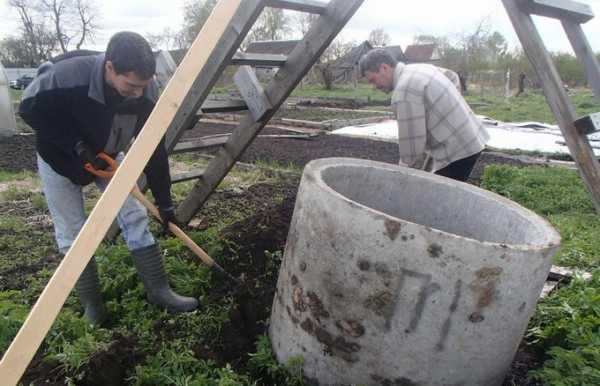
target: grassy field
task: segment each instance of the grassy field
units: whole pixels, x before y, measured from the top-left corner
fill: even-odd
[[[508,122],[535,121],[552,124],[557,123],[542,92],[538,90],[532,90],[521,96],[508,98],[495,96],[467,95],[465,98],[477,114],[485,115],[497,120]],[[349,87],[338,87],[330,91],[324,90],[321,85],[308,86],[304,88],[297,88],[291,96],[306,97],[337,98],[355,98],[373,105],[384,107],[389,103],[389,95],[373,89],[367,84],[359,83],[357,88]],[[588,89],[575,89],[570,92],[573,104],[579,116],[600,111],[600,103]]]
[[[482,186],[511,199],[547,218],[561,234],[562,240],[561,248],[554,260],[557,264],[593,273],[593,280],[587,281],[577,278],[538,304],[537,311],[530,324],[526,340],[532,350],[536,352],[544,362],[542,367],[531,374],[545,385],[563,386],[580,385],[600,385],[600,238],[600,220],[579,177],[575,171],[558,168],[533,167],[521,169],[503,166],[490,166],[485,171]]]

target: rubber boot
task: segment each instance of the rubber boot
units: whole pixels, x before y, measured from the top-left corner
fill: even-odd
[[[101,325],[106,319],[107,315],[102,298],[100,290],[100,286],[95,259],[92,257],[80,276],[76,284],[76,288],[80,299],[80,302],[84,308],[84,316],[92,325],[97,326]]]
[[[155,243],[153,245],[134,250],[132,251],[133,261],[139,276],[143,283],[147,293],[148,301],[166,310],[171,313],[187,312],[195,310],[198,306],[198,300],[194,298],[181,296],[176,293],[170,288],[159,248]]]

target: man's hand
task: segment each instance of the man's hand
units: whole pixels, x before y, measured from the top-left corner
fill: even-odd
[[[99,170],[104,170],[108,168],[109,164],[95,154],[94,154],[90,147],[83,142],[84,141],[80,141],[75,144],[74,150],[77,155],[84,165],[88,163],[92,165],[94,169]]]
[[[163,235],[170,235],[171,233],[169,229],[169,223],[174,223],[172,224],[177,225],[174,209],[173,207],[168,207],[170,208],[159,208],[159,212],[163,226]]]

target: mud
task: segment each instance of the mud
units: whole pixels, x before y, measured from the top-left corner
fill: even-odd
[[[37,170],[35,152],[35,135],[14,135],[14,136],[0,140],[0,170],[14,172],[19,172],[25,170]]]
[[[373,160],[382,162],[393,163],[398,163],[398,155],[397,144],[393,143],[363,139],[344,137],[336,135],[322,135],[309,140],[304,139],[276,138],[256,138],[243,155],[240,161],[250,163],[258,161],[269,162],[275,162],[285,165],[292,164],[298,166],[303,166],[313,159],[332,157],[348,157]],[[184,141],[208,135],[230,133],[236,126],[201,122],[192,130],[187,131],[184,135]],[[293,134],[287,131],[266,127],[260,134]],[[218,150],[213,150],[207,153],[214,154]]]

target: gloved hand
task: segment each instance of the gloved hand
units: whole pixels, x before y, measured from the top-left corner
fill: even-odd
[[[174,225],[178,225],[176,221],[174,208],[173,207],[170,207],[166,208],[159,208],[159,212],[161,219],[163,227],[163,235],[170,235],[171,233],[169,229],[169,223],[173,223]]]
[[[99,170],[104,170],[108,168],[108,163],[99,157],[93,152],[89,146],[82,141],[80,141],[75,144],[74,150],[79,159],[83,162],[84,165],[88,163],[92,165],[94,169]]]

